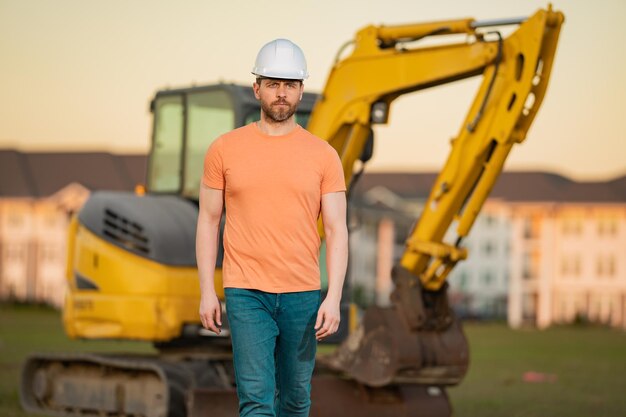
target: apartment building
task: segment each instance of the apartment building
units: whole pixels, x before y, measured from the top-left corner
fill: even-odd
[[[511,215],[513,234],[511,260],[511,281],[509,291],[508,319],[511,326],[516,327],[529,323],[542,328],[555,323],[568,323],[579,320],[596,322],[626,329],[626,203],[605,201],[592,203],[583,201],[565,201],[540,203],[512,204]]]
[[[145,175],[146,156],[130,155],[115,155],[104,153],[26,153],[13,150],[0,150],[0,300],[12,300],[47,303],[58,307],[62,305],[65,289],[65,282],[67,229],[71,215],[79,210],[91,191],[100,189],[132,191],[136,183],[142,183]]]
[[[485,204],[469,236],[462,244],[469,249],[469,258],[458,265],[449,277],[451,300],[462,315],[490,318],[506,318],[512,327],[530,325],[543,328],[555,323],[569,323],[576,320],[588,320],[626,329],[626,176],[603,182],[577,182],[555,174],[539,172],[511,172],[502,174]],[[404,249],[403,242],[409,231],[406,224],[417,218],[435,178],[435,174],[379,174],[367,174],[354,192],[358,196],[352,216],[366,220],[358,236],[351,235],[353,253],[365,246],[367,254],[363,257],[370,267],[357,269],[353,278],[366,291],[375,292],[365,299],[380,300],[379,289],[389,287],[379,283],[390,279],[390,275],[381,277],[380,266],[398,261]],[[392,256],[379,242],[389,240],[390,222],[394,234]],[[362,256],[351,254],[353,260]]]

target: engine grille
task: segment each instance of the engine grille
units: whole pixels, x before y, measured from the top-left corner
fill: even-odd
[[[105,209],[105,213],[103,225],[103,234],[127,248],[145,254],[150,254],[149,240],[145,234],[144,228],[141,225],[122,216],[110,209]]]

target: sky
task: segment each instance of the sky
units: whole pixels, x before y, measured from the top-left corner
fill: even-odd
[[[119,153],[147,153],[150,145],[151,117],[147,105],[158,89],[224,82],[251,84],[254,59],[262,44],[281,36],[295,41],[305,51],[311,76],[304,85],[308,91],[321,92],[339,47],[362,27],[372,24],[391,25],[471,17],[479,20],[533,15],[537,9],[547,7],[547,1],[489,0],[395,0],[377,1],[361,0],[189,1],[125,0],[92,1],[78,0],[0,0],[0,147],[30,151],[98,150]],[[506,170],[547,170],[585,181],[605,180],[626,174],[626,130],[620,123],[626,120],[626,47],[626,0],[561,0],[552,4],[566,16],[546,97],[524,143],[514,148],[505,166]],[[367,168],[372,171],[423,171],[440,170],[450,150],[449,139],[456,135],[474,97],[479,79],[471,79],[401,97],[392,104],[389,126],[377,126],[375,153]]]

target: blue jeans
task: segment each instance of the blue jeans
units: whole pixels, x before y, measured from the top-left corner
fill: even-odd
[[[240,417],[259,416],[286,417],[305,417],[309,416],[311,379],[315,362],[316,344],[314,327],[320,303],[320,290],[277,294],[254,290],[234,288],[225,288],[226,308],[232,338],[235,374],[239,404]]]

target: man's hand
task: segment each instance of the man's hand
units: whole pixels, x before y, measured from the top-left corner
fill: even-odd
[[[319,309],[315,326],[316,334],[316,339],[319,341],[337,332],[340,321],[340,302],[332,300],[327,297],[321,305]]]
[[[202,324],[203,327],[219,335],[221,332],[221,327],[222,323],[221,318],[221,304],[215,292],[210,294],[203,294],[201,298],[200,307],[199,311]]]

